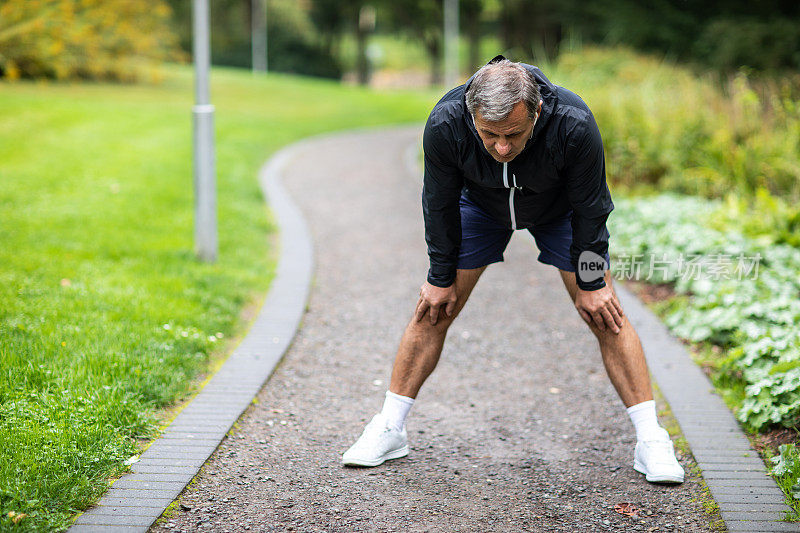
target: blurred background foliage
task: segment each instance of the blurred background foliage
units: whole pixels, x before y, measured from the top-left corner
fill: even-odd
[[[541,65],[556,83],[573,89],[586,99],[602,127],[609,173],[617,185],[632,189],[657,189],[718,198],[734,190],[749,197],[761,189],[796,202],[800,197],[800,165],[797,160],[800,143],[800,108],[796,100],[797,78],[750,80],[743,72],[733,75],[720,85],[711,74],[702,76],[685,67],[620,48],[583,48],[573,52],[563,51],[556,62]]]
[[[520,60],[553,61],[564,48],[574,48],[575,43],[624,46],[726,74],[744,68],[751,72],[772,74],[800,68],[800,3],[790,0],[666,0],[644,3],[633,0],[460,0],[460,25],[466,48],[465,71],[472,71],[487,58],[481,52],[481,41],[493,37],[498,51]],[[5,77],[98,78],[133,79],[132,66],[145,60],[175,59],[179,49],[186,59],[191,51],[191,0],[0,0],[0,70]],[[268,54],[270,70],[337,78],[349,70],[375,68],[380,59],[379,45],[370,51],[368,36],[405,35],[424,51],[422,67],[430,69],[432,81],[441,82],[442,30],[442,2],[438,0],[211,0],[212,61],[219,65],[246,67],[251,64],[251,19],[254,1],[266,6],[269,38]],[[360,44],[355,56],[346,57],[342,43],[347,37]],[[359,57],[372,56],[360,65]]]
[[[6,78],[102,79],[132,81],[145,75],[158,79],[158,70],[154,68],[162,61],[187,57],[180,53],[175,35],[171,29],[172,13],[168,5],[161,0],[142,2],[126,0],[3,0],[0,3],[0,74]]]
[[[332,18],[318,18],[312,17],[320,8],[316,2],[289,0],[261,0],[267,7],[267,21],[269,68],[273,71],[333,78],[341,78],[342,70],[337,56],[331,48],[329,34],[338,32],[338,19],[345,16],[348,1],[336,2],[318,2],[323,9],[327,9],[327,4],[338,6],[336,10],[328,10]],[[257,0],[210,0],[212,64],[219,65],[250,68],[252,61],[251,41],[252,15],[252,2]],[[192,2],[188,0],[166,0],[173,10],[173,27],[183,51],[191,54],[192,44]]]

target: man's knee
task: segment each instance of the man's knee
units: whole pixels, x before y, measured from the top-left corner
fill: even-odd
[[[592,322],[593,323],[587,323],[587,325],[590,330],[601,344],[607,342],[612,339],[616,335],[610,328],[606,327],[605,330],[601,330],[596,324]]]
[[[458,270],[455,282],[457,294],[456,302],[450,315],[448,316],[445,310],[446,306],[441,306],[435,324],[431,324],[430,313],[429,308],[420,321],[416,321],[416,311],[408,328],[424,332],[437,333],[445,333],[464,307],[486,266],[474,269],[470,269]]]
[[[408,328],[421,335],[429,335],[433,336],[445,334],[457,316],[459,309],[455,309],[451,316],[447,316],[443,309],[440,311],[435,324],[431,324],[430,314],[426,313],[421,320],[417,320],[416,316],[412,316],[411,321]]]
[[[637,335],[632,325],[624,315],[622,318],[622,327],[621,325],[617,334],[611,328],[606,325],[605,329],[600,329],[594,322],[587,324],[589,328],[598,340],[601,346],[608,345],[614,345],[621,342],[626,342],[625,339],[630,338],[630,334]]]

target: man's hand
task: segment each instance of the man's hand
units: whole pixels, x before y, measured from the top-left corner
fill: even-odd
[[[426,282],[421,286],[419,299],[416,307],[415,316],[416,321],[421,321],[427,312],[430,316],[430,322],[432,326],[437,323],[442,306],[447,317],[451,317],[454,311],[457,299],[455,287],[455,283],[448,287],[444,288],[438,287]]]
[[[622,308],[610,286],[607,285],[600,289],[592,291],[586,291],[578,289],[575,301],[575,305],[584,321],[591,326],[593,323],[600,331],[605,331],[607,326],[616,334],[620,333],[620,329],[623,325],[623,318],[624,314]]]

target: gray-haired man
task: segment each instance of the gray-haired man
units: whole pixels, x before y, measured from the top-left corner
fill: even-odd
[[[413,316],[401,340],[382,412],[375,415],[355,444],[342,456],[344,465],[374,466],[409,453],[404,421],[419,390],[438,362],[448,328],[462,308],[487,265],[503,260],[503,253],[514,229],[527,229],[533,236],[540,251],[538,261],[557,267],[577,310],[598,339],[605,367],[636,428],[637,444],[634,453],[634,468],[652,482],[682,483],[684,476],[667,433],[658,423],[646,364],[639,338],[625,316],[612,287],[609,271],[607,218],[613,207],[605,176],[602,141],[595,120],[585,103],[574,93],[552,84],[537,67],[508,61],[500,55],[479,70],[466,84],[450,91],[436,104],[426,124],[423,140],[425,158],[423,204],[430,268]]]

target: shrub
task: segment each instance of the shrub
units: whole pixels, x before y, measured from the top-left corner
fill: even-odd
[[[586,49],[562,54],[556,63],[544,68],[554,82],[575,91],[586,100],[596,117],[603,136],[609,175],[614,183],[629,188],[646,187],[716,198],[731,192],[750,198],[760,189],[785,197],[789,202],[800,199],[800,108],[795,101],[800,81],[794,79],[757,83],[743,73],[737,74],[721,86],[709,77],[699,77],[689,70],[668,62],[635,54],[624,49]]]
[[[6,78],[105,79],[125,81],[137,80],[148,68],[151,77],[157,77],[157,72],[153,67],[163,60],[176,57],[176,38],[169,28],[170,8],[161,0],[138,1],[134,0],[6,0],[0,4],[0,74]]]
[[[707,24],[692,46],[692,54],[714,68],[722,70],[735,70],[741,65],[747,65],[755,69],[765,71],[777,71],[781,69],[800,69],[800,27],[795,20],[782,17],[763,20],[754,17],[732,18],[722,17]]]

